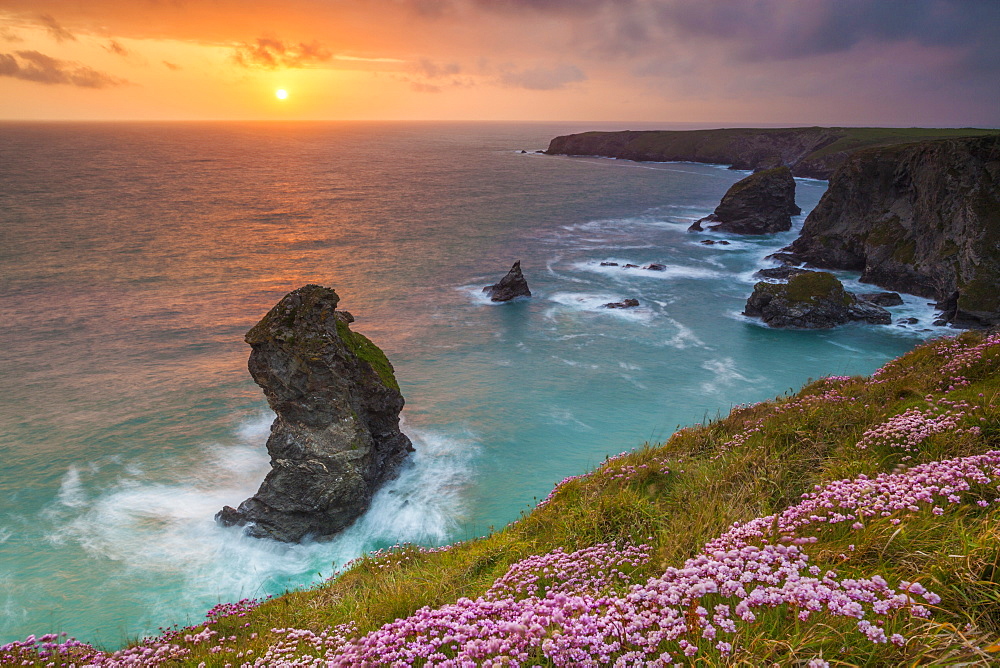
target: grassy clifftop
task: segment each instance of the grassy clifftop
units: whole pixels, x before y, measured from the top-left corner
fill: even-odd
[[[316,587],[260,603],[246,601],[216,609],[202,626],[176,630],[110,655],[50,637],[0,649],[3,663],[39,665],[100,660],[105,665],[227,665],[612,665],[715,665],[888,666],[922,664],[996,665],[1000,643],[1000,336],[972,332],[923,345],[868,377],[829,377],[810,383],[796,394],[734,409],[728,416],[676,432],[668,441],[612,458],[592,473],[563,481],[536,509],[491,536],[437,550],[405,546],[355,561],[340,575]]]
[[[1000,134],[998,129],[950,128],[887,128],[804,127],[800,128],[736,128],[681,131],[644,131],[588,132],[556,137],[551,141],[546,153],[568,155],[594,155],[644,161],[686,161],[728,164],[739,169],[763,169],[786,165],[798,176],[828,179],[835,169],[853,152],[865,148],[950,138]]]

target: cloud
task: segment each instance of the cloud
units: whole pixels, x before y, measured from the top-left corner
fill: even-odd
[[[38,21],[47,29],[49,33],[56,41],[61,43],[67,41],[76,41],[76,37],[70,32],[59,24],[51,14],[41,14]]]
[[[426,58],[422,58],[417,62],[418,71],[423,75],[430,78],[437,78],[458,75],[461,71],[461,66],[457,63],[452,63],[438,64]]]
[[[182,67],[176,64],[166,61],[162,61],[163,65],[172,71],[177,71],[182,69]]]
[[[549,68],[540,67],[516,71],[507,71],[502,73],[499,78],[501,84],[510,87],[522,88],[532,90],[557,90],[566,88],[570,84],[586,80],[587,76],[575,65],[568,64]]]
[[[334,56],[318,42],[291,44],[287,44],[277,39],[271,38],[258,38],[254,44],[242,44],[235,49],[234,56],[235,62],[244,67],[259,67],[267,69],[288,68],[306,68],[328,61]]]
[[[108,45],[103,47],[109,52],[123,57],[127,57],[130,52],[118,42],[114,40],[111,40]]]
[[[5,27],[0,27],[0,38],[7,42],[13,43],[22,42],[25,40],[14,32],[9,29]]]
[[[103,88],[124,85],[129,82],[80,64],[59,60],[35,51],[19,51],[14,55],[0,53],[0,75],[50,85],[69,85],[86,88]]]

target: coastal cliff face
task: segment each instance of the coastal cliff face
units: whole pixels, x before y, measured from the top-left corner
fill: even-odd
[[[948,317],[959,325],[984,326],[1000,324],[1000,136],[944,140],[871,149],[852,154],[831,178],[830,187],[806,220],[801,235],[788,249],[800,260],[819,267],[862,271],[862,281],[950,303]]]
[[[712,215],[698,221],[689,229],[700,232],[702,223],[719,223],[711,229],[732,233],[756,235],[786,231],[791,228],[791,216],[801,213],[801,209],[795,204],[795,183],[789,168],[783,166],[754,173],[733,185],[726,193]]]
[[[959,129],[887,128],[806,127],[765,129],[741,128],[677,131],[644,131],[588,132],[553,138],[545,152],[552,155],[599,156],[642,161],[684,161],[731,165],[733,169],[754,170],[769,169],[783,165],[788,166],[795,176],[826,179],[854,152],[867,147],[884,146],[953,137],[978,136],[998,136],[1000,130]]]
[[[234,509],[227,505],[215,518],[224,525],[245,525],[247,534],[288,542],[330,538],[350,524],[367,509],[376,488],[397,474],[399,466],[413,449],[408,438],[399,431],[399,415],[404,403],[391,366],[382,351],[366,338],[348,328],[354,319],[348,312],[335,310],[340,299],[333,289],[309,284],[288,294],[245,336],[252,349],[247,367],[277,415],[267,442],[272,467],[257,493]]]
[[[807,174],[795,167],[811,154],[841,138],[843,134],[839,129],[814,127],[782,129],[720,129],[716,130],[591,132],[562,136],[552,139],[546,153],[565,155],[595,155],[641,161],[688,161],[730,165],[735,169],[755,170],[772,168],[784,165],[793,167],[795,175],[826,178],[831,168],[822,161],[814,160]]]

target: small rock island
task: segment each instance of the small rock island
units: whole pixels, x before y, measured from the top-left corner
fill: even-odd
[[[783,166],[754,173],[739,181],[730,187],[713,213],[691,225],[688,231],[703,231],[702,223],[713,224],[711,229],[724,232],[753,235],[767,234],[791,230],[791,216],[802,212],[795,202],[795,183],[790,168]]]
[[[490,296],[491,301],[496,302],[506,302],[518,297],[530,297],[531,293],[526,280],[523,275],[520,265],[519,259],[513,265],[507,274],[497,283],[483,288],[483,292]]]
[[[387,357],[374,343],[348,327],[355,320],[349,312],[336,309],[340,298],[332,288],[309,284],[286,295],[244,338],[252,348],[247,367],[276,414],[266,446],[273,466],[255,495],[242,502],[236,509],[226,505],[216,516],[216,521],[226,526],[243,525],[248,535],[286,542],[329,539],[348,526],[366,510],[377,488],[397,475],[401,465],[413,448],[410,441],[399,429],[399,413],[405,404]]]
[[[744,312],[746,316],[759,317],[771,327],[809,329],[827,329],[853,321],[860,321],[876,324],[891,324],[891,314],[872,300],[863,299],[845,290],[842,283],[834,276],[827,272],[806,271],[792,276],[787,283],[776,283],[760,282],[755,285],[753,293],[747,301]]]

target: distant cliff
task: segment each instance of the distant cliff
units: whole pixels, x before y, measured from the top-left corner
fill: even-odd
[[[1000,130],[895,128],[841,128],[807,127],[801,128],[752,129],[746,128],[681,131],[644,131],[588,132],[552,138],[546,154],[610,157],[641,161],[687,161],[730,165],[735,169],[760,170],[784,165],[791,168],[795,176],[828,179],[836,168],[853,152],[862,148],[961,136],[998,135]]]
[[[863,271],[861,280],[892,289],[940,300],[948,318],[958,324],[980,326],[1000,324],[1000,136],[985,136],[882,147],[856,152],[847,159],[831,178],[830,186],[806,220],[801,235],[788,249],[800,259],[818,267]]]

